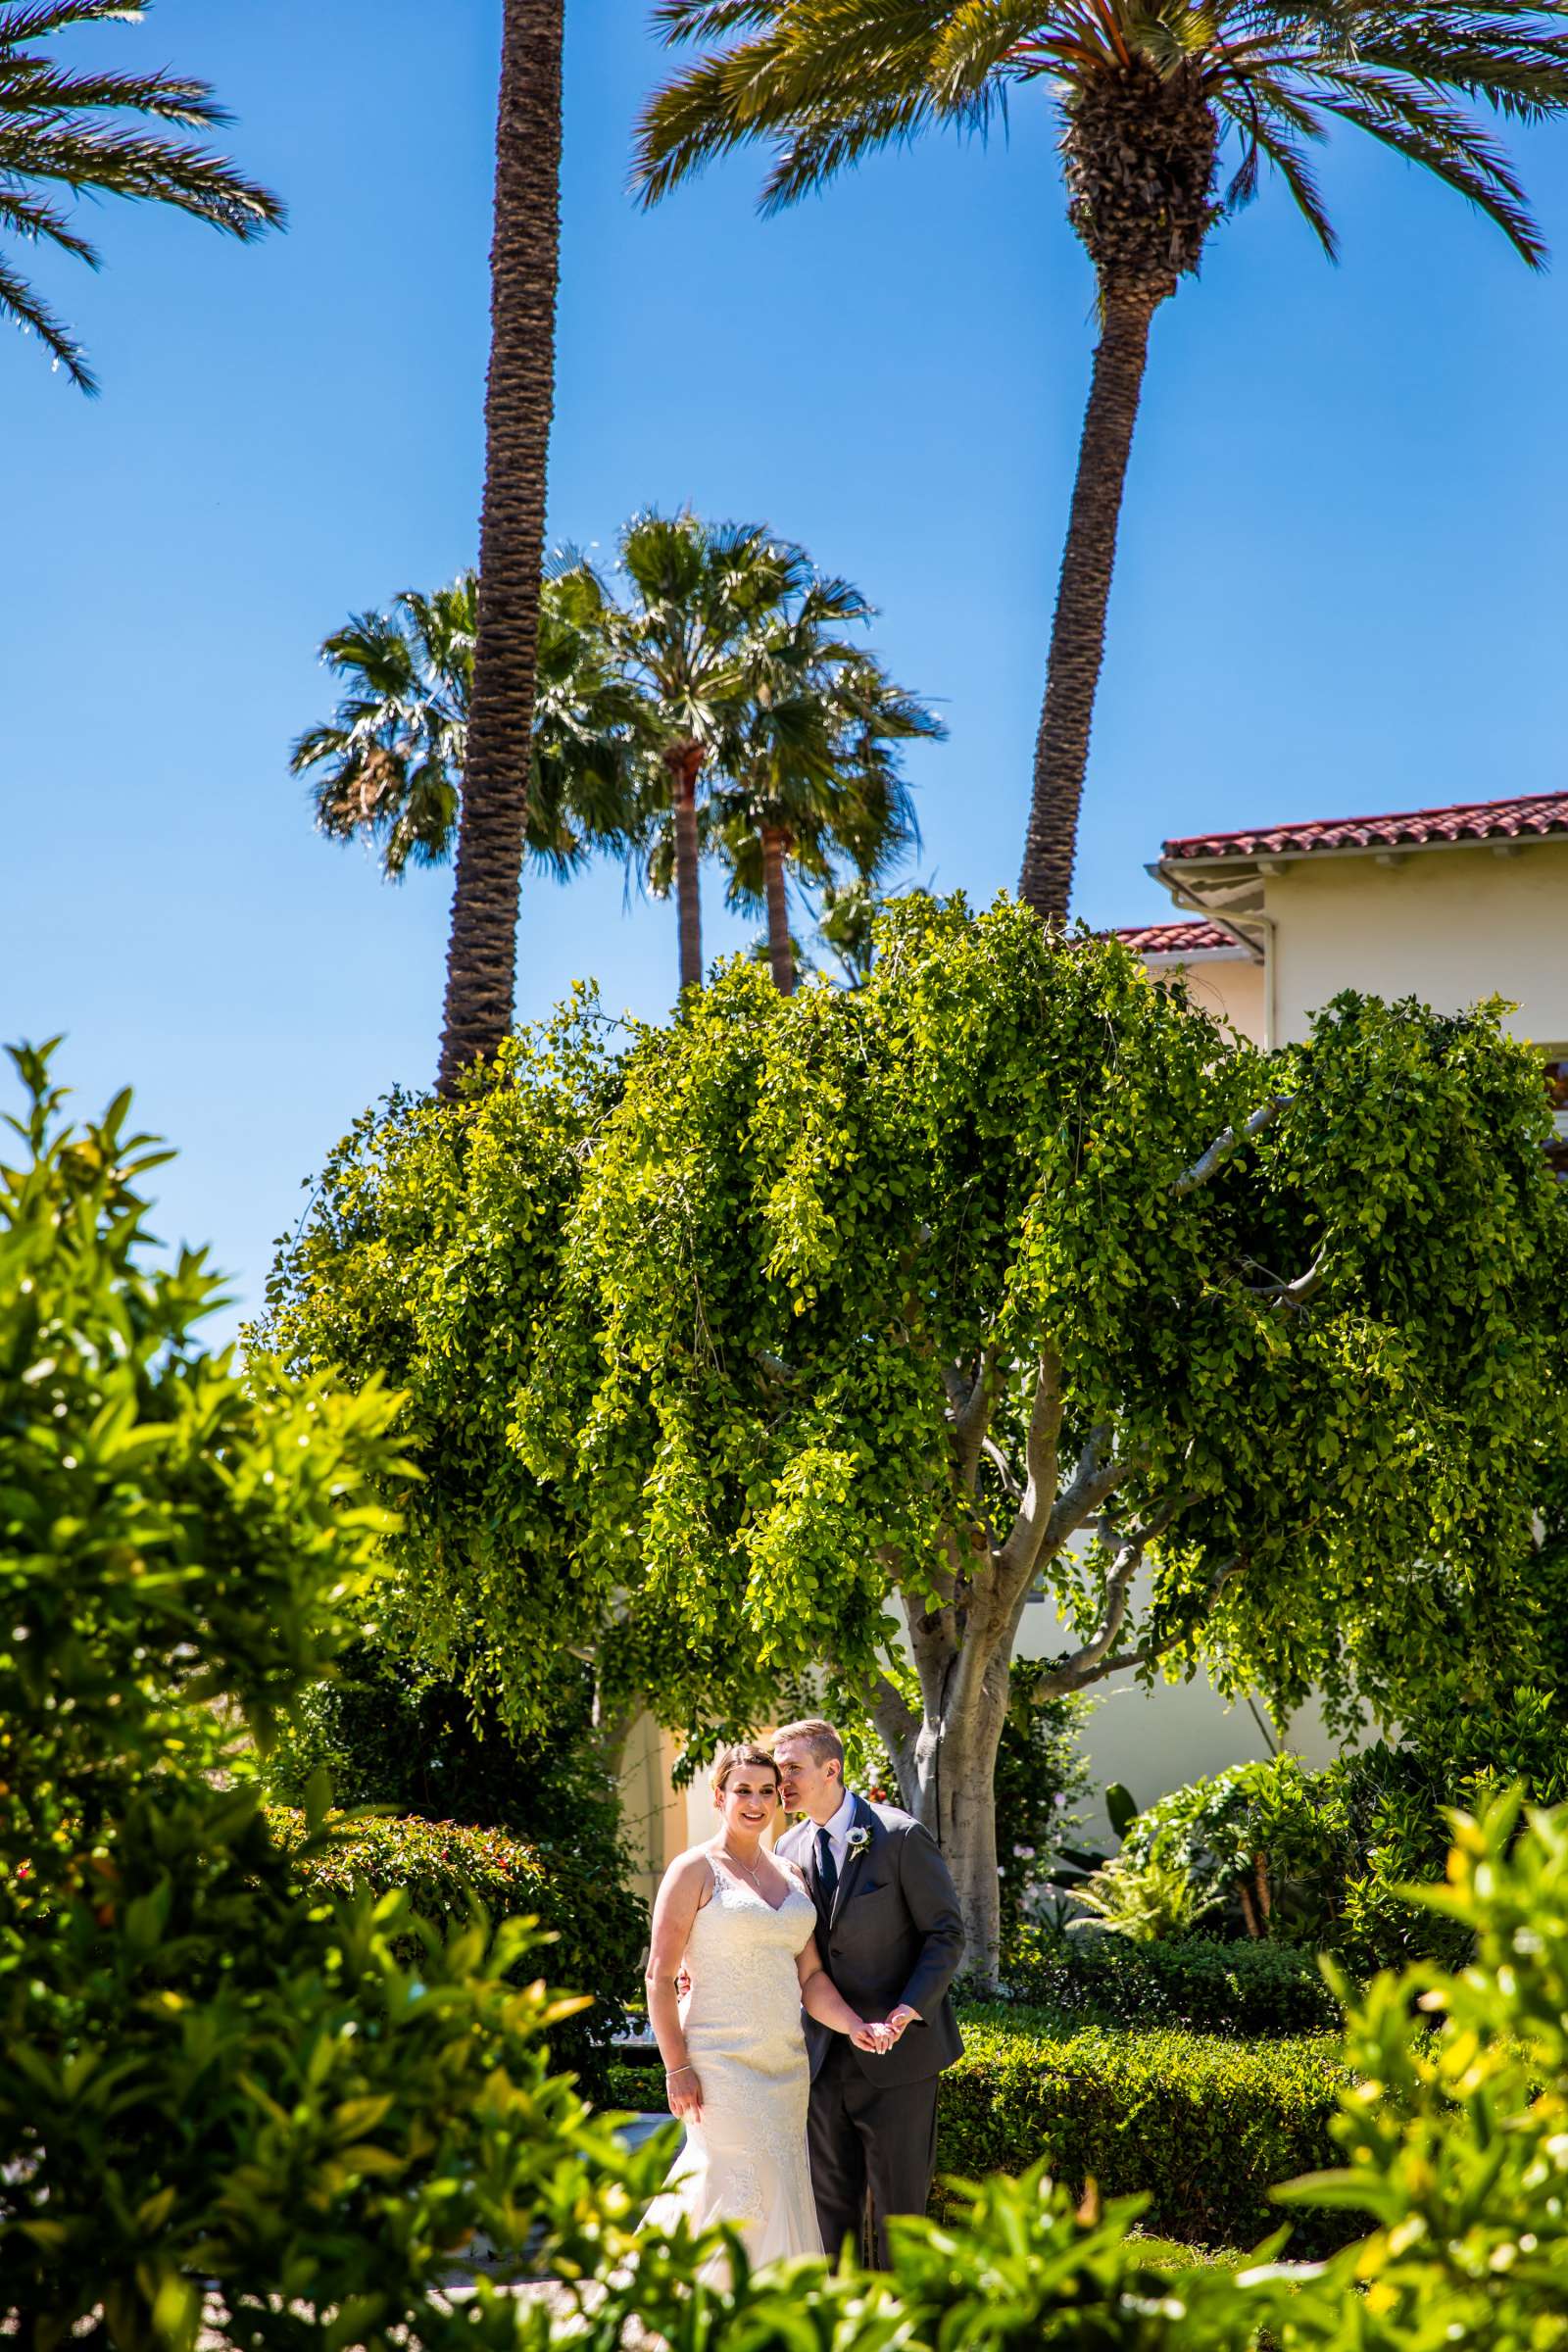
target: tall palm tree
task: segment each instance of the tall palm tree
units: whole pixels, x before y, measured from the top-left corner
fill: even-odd
[[[809,561],[801,547],[773,538],[761,525],[703,522],[688,511],[668,517],[649,510],[633,517],[620,534],[617,568],[629,592],[623,601],[586,559],[574,558],[556,576],[578,625],[601,632],[617,672],[639,702],[638,725],[648,803],[665,835],[665,856],[655,853],[654,871],[672,875],[677,905],[680,990],[701,987],[703,972],[699,873],[701,852],[699,807],[712,763],[744,724],[748,706],[748,668],[764,637],[806,598],[815,583]]]
[[[636,175],[649,203],[711,159],[754,139],[776,144],[762,209],[779,210],[869,152],[940,123],[983,131],[1020,86],[1036,92],[1058,113],[1070,220],[1098,277],[1100,327],[1051,643],[1019,895],[1047,917],[1065,915],[1125,475],[1141,395],[1152,317],[1198,264],[1215,222],[1255,195],[1264,162],[1275,169],[1330,256],[1336,242],[1307,155],[1337,122],[1357,127],[1447,183],[1496,222],[1531,268],[1544,260],[1541,238],[1504,152],[1460,101],[1483,100],[1501,116],[1529,122],[1568,107],[1568,41],[1561,0],[662,0],[655,13],[669,41],[710,45],[651,100],[640,124]],[[1215,193],[1220,151],[1230,141],[1236,160],[1228,187]]]
[[[233,164],[175,132],[208,132],[230,120],[206,83],[165,72],[131,74],[67,69],[42,47],[56,35],[93,24],[138,23],[147,11],[124,0],[36,0],[36,4],[0,6],[0,232],[25,245],[44,245],[96,268],[100,257],[62,196],[111,195],[171,205],[244,242],[254,239],[284,218],[279,199],[242,175]],[[98,386],[80,344],[4,251],[0,251],[0,314],[29,332],[81,391],[92,395]]]
[[[468,1063],[491,1056],[513,1024],[519,896],[536,681],[560,245],[560,173],[564,0],[503,0],[491,274],[491,347],[485,409],[486,459],[480,528],[480,591],[437,1088],[450,1097]]]
[[[318,826],[332,839],[367,838],[378,846],[384,876],[397,881],[410,866],[442,863],[450,857],[459,828],[469,725],[478,591],[472,570],[430,596],[405,590],[390,612],[358,613],[321,645],[321,657],[345,689],[332,719],[303,731],[291,751],[291,771],[311,776]],[[538,677],[523,848],[530,858],[561,880],[577,870],[597,849],[627,855],[639,837],[634,699],[606,664],[603,641],[574,622],[552,584],[546,583],[541,604]]]
[[[851,874],[867,889],[880,881],[920,839],[911,797],[899,766],[898,746],[914,738],[945,738],[944,723],[890,679],[880,662],[861,648],[824,634],[822,623],[834,611],[842,583],[826,583],[822,609],[813,609],[814,590],[783,627],[770,633],[749,669],[748,709],[720,755],[722,777],[710,796],[708,811],[713,845],[728,866],[730,903],[765,913],[770,968],[781,994],[792,994],[796,983],[795,950],[788,910],[787,875],[833,890]]]

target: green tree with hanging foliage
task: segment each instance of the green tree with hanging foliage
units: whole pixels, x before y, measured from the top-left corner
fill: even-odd
[[[1292,1707],[1311,1689],[1393,1715],[1433,1676],[1451,1673],[1455,1607],[1482,1647],[1506,1640],[1533,1567],[1532,1508],[1563,1445],[1568,1204],[1542,1152],[1549,1126],[1534,1054],[1503,1034],[1495,1007],[1460,1016],[1343,996],[1302,1044],[1266,1056],[1147,973],[1118,941],[1056,941],[1024,906],[910,899],[886,913],[863,984],[780,994],[764,971],[737,959],[669,1025],[609,1034],[588,1006],[514,1048],[494,1092],[448,1111],[404,1102],[349,1138],[273,1287],[277,1337],[305,1359],[353,1381],[377,1370],[410,1395],[408,1434],[428,1473],[396,1543],[431,1648],[482,1628],[503,1692],[520,1721],[547,1707],[563,1651],[593,1653],[608,1721],[644,1702],[688,1731],[757,1722],[781,1675],[822,1665],[878,1725],[907,1804],[942,1839],[960,1888],[974,1969],[995,1975],[999,1922],[993,1777],[1021,1613],[1043,1585],[1073,1630],[1034,1679],[1036,1698],[1198,1669]]]

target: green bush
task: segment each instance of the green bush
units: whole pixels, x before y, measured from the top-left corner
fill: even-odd
[[[1457,1674],[1429,1691],[1403,1741],[1378,1740],[1314,1772],[1290,1753],[1233,1768],[1170,1792],[1132,1821],[1123,1850],[1135,1864],[1154,1862],[1186,1874],[1196,1897],[1216,1903],[1215,1924],[1232,1935],[1330,1952],[1357,1978],[1428,1957],[1454,1966],[1465,1957],[1466,1930],[1406,1898],[1409,1885],[1441,1881],[1450,1840],[1448,1807],[1484,1811],[1510,1783],[1546,1806],[1568,1796],[1568,1743],[1561,1697],[1526,1684],[1474,1704]]]
[[[474,1693],[480,1670],[471,1659],[456,1675],[438,1674],[402,1645],[413,1637],[403,1623],[399,1592],[383,1587],[377,1594],[376,1629],[347,1646],[330,1677],[307,1690],[265,1765],[264,1782],[275,1802],[298,1805],[316,1771],[326,1771],[337,1802],[345,1808],[373,1805],[400,1815],[507,1831],[532,1848],[560,1853],[599,1875],[625,1876],[628,1862],[620,1841],[617,1788],[591,1749],[592,1674],[582,1666],[575,1690],[563,1698],[560,1720],[549,1736],[519,1737],[511,1731],[496,1702]]]
[[[1267,2195],[1275,2184],[1325,2165],[1340,2090],[1349,2082],[1337,2036],[1277,2038],[1253,2048],[1212,2035],[1093,2027],[1065,2033],[1054,2020],[996,2007],[964,2014],[964,2057],[943,2077],[938,2119],[938,2172],[973,2180],[995,2171],[1020,2173],[1040,2161],[1077,2194],[1093,2180],[1104,2195],[1146,2194],[1150,2229],[1192,2243],[1250,2245],[1279,2222]],[[1300,2227],[1299,2247],[1316,2250],[1345,2236],[1345,2225],[1312,2220]]]
[[[190,2352],[199,2328],[240,2352],[330,2352],[411,2338],[430,2352],[523,2342],[528,2322],[511,2306],[454,2309],[440,2292],[453,2250],[482,2229],[515,2265],[537,2224],[556,2262],[614,2257],[604,2207],[658,2167],[625,2168],[563,2082],[547,2080],[541,2039],[564,2012],[530,1984],[520,1928],[466,1928],[445,1946],[399,1893],[315,1901],[302,1881],[319,1849],[281,1850],[244,1775],[277,1720],[355,1631],[387,1511],[365,1500],[400,1478],[387,1396],[371,1382],[356,1396],[259,1362],[245,1381],[193,1335],[219,1289],[196,1256],[152,1263],[134,1180],[157,1157],[125,1130],[126,1099],[82,1132],[66,1127],[43,1054],[22,1054],[26,1159],[0,1171],[0,2273],[20,2341],[45,2352],[70,2340],[123,2352]]]
[[[1008,1998],[1076,2022],[1141,2027],[1183,2027],[1195,2032],[1250,2037],[1304,2034],[1337,2031],[1342,2023],[1341,2003],[1325,1981],[1315,1958],[1290,1945],[1197,1936],[1169,1942],[1141,1943],[1103,1935],[1071,1936],[1035,1926],[1020,1931],[1005,1957],[1004,1973]]]
[[[266,1816],[279,1849],[296,1855],[296,1878],[308,1891],[343,1897],[365,1884],[376,1897],[399,1889],[408,1895],[411,1915],[444,1934],[466,1925],[476,1901],[493,1920],[531,1915],[554,1940],[546,1961],[553,1982],[593,1990],[593,2007],[556,2029],[551,2043],[559,2062],[575,2067],[590,2093],[602,2093],[603,2046],[625,2022],[624,2002],[638,1979],[646,1938],[645,1907],[613,1879],[605,1880],[551,1855],[542,1855],[499,1831],[388,1817],[327,1818],[316,1839],[308,1838],[306,1815],[290,1808],[269,1807]],[[412,1929],[402,1949],[410,1959],[417,1957],[418,1940]]]

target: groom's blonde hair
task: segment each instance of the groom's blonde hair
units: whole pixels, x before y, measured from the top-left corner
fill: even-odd
[[[844,1742],[835,1728],[823,1719],[806,1719],[782,1727],[774,1735],[774,1748],[786,1740],[793,1741],[806,1747],[812,1761],[818,1764],[836,1761],[842,1769],[845,1756]]]

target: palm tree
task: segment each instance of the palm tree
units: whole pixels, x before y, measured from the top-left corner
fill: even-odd
[[[492,1055],[513,1023],[519,895],[536,686],[549,439],[553,412],[555,317],[559,272],[563,0],[503,0],[491,275],[491,348],[485,406],[486,460],[480,529],[480,590],[437,1087],[450,1097],[466,1065]]]
[[[173,131],[209,131],[229,121],[206,83],[165,72],[133,75],[67,70],[41,48],[52,36],[88,25],[138,22],[146,11],[123,0],[39,0],[39,4],[0,6],[0,231],[27,245],[45,245],[96,268],[100,257],[58,193],[111,195],[171,205],[244,242],[254,239],[284,217],[280,200],[196,142],[145,124],[171,125]],[[31,333],[83,393],[99,388],[80,345],[15,264],[0,251],[0,314]]]
[[[869,152],[940,123],[984,131],[1019,85],[1038,90],[1059,114],[1069,220],[1097,272],[1100,327],[1048,662],[1019,895],[1047,917],[1065,916],[1123,489],[1154,312],[1197,268],[1211,228],[1256,193],[1263,162],[1275,169],[1330,256],[1336,241],[1307,155],[1337,122],[1351,124],[1434,173],[1494,220],[1533,269],[1545,255],[1506,154],[1460,101],[1482,99],[1502,116],[1529,122],[1568,107],[1568,38],[1557,0],[662,0],[656,14],[669,41],[711,45],[652,99],[641,121],[636,176],[650,204],[710,160],[756,138],[776,143],[761,205],[781,209]],[[1220,150],[1232,141],[1236,168],[1222,196],[1214,190]]]
[[[800,547],[775,539],[760,524],[705,524],[688,511],[668,518],[649,510],[633,517],[620,534],[617,567],[630,592],[624,603],[585,558],[570,559],[556,576],[579,626],[600,632],[615,670],[640,705],[638,731],[647,799],[663,841],[652,854],[653,877],[671,876],[677,900],[680,992],[701,987],[703,972],[699,871],[701,854],[699,805],[710,768],[747,721],[748,670],[764,639],[803,602],[815,584],[808,559]]]
[[[291,771],[311,775],[318,828],[333,839],[365,838],[377,845],[385,877],[400,880],[409,866],[438,864],[449,858],[460,824],[469,723],[478,594],[476,575],[470,570],[431,596],[405,590],[389,612],[360,612],[322,644],[320,657],[344,684],[335,716],[303,732],[291,750]],[[563,880],[600,848],[625,856],[637,841],[635,702],[605,662],[603,642],[574,621],[554,585],[546,583],[541,604],[537,693],[523,843],[528,858]]]
[[[842,886],[847,870],[866,889],[878,883],[920,839],[911,797],[900,771],[897,745],[914,738],[943,739],[947,729],[928,710],[891,681],[880,662],[860,648],[824,635],[821,622],[846,609],[842,582],[809,592],[800,612],[770,634],[750,669],[748,710],[720,755],[723,776],[708,803],[713,844],[730,868],[729,902],[765,912],[770,967],[781,994],[794,993],[797,961],[788,913],[787,874],[830,890]],[[857,597],[858,617],[871,617]]]

